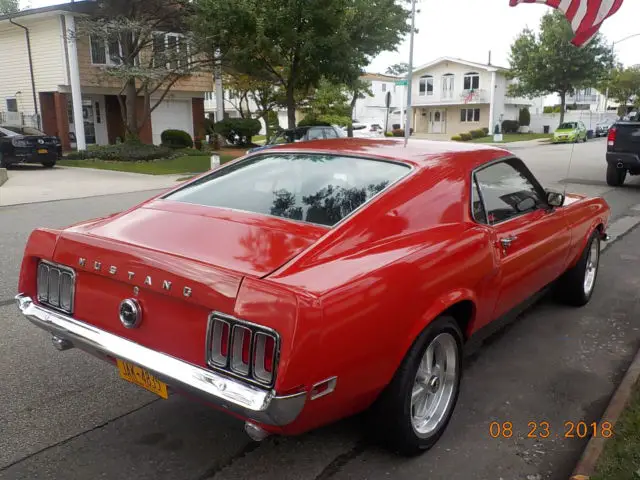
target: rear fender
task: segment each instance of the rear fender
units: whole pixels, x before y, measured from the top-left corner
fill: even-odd
[[[18,292],[27,294],[34,297],[36,293],[36,287],[37,265],[40,259],[52,260],[56,245],[61,232],[57,230],[42,228],[33,231],[28,239],[21,265],[20,275],[18,285]]]
[[[472,290],[465,288],[450,291],[440,296],[436,301],[432,302],[428,308],[420,318],[413,324],[404,340],[404,343],[395,362],[399,366],[406,354],[412,346],[421,333],[426,328],[441,315],[455,305],[464,301],[470,301],[473,306],[471,318],[467,319],[465,328],[467,331],[462,332],[466,338],[468,335],[468,329],[474,324],[475,308],[477,304],[477,297]]]

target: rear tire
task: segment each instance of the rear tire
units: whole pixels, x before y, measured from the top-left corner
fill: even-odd
[[[558,282],[556,293],[559,300],[569,305],[578,307],[586,305],[590,300],[594,290],[599,268],[600,250],[600,234],[597,230],[592,233],[582,254],[576,265],[565,272]]]
[[[44,168],[53,168],[55,166],[56,162],[54,161],[49,161],[47,162],[43,162],[42,164]]]
[[[463,336],[456,322],[452,317],[442,316],[431,323],[416,339],[393,378],[371,409],[373,433],[392,450],[407,456],[417,455],[431,448],[437,441],[445,430],[452,415],[458,397],[462,370],[462,350]]]
[[[619,168],[612,163],[608,163],[607,166],[606,181],[609,186],[621,186],[624,182],[627,174],[627,170],[623,168]]]
[[[4,159],[4,155],[1,151],[0,153],[0,168],[8,168],[8,164],[6,164]]]

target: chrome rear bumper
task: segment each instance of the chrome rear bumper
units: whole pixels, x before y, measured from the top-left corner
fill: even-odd
[[[273,390],[265,390],[188,363],[171,356],[158,352],[65,315],[35,304],[32,298],[19,293],[15,298],[18,307],[28,320],[57,337],[58,341],[81,349],[104,359],[117,358],[131,362],[149,371],[171,387],[196,395],[204,400],[244,417],[266,425],[283,426],[293,422],[303,409],[306,398],[306,392],[288,396],[277,396]]]

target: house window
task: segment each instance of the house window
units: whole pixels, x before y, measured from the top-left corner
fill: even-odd
[[[429,95],[433,95],[433,77],[430,75],[425,75],[420,78],[419,85],[419,95],[422,96]]]
[[[166,69],[175,70],[182,68],[188,68],[190,61],[190,49],[187,40],[183,35],[175,34],[156,33],[153,37],[154,64],[159,65],[166,64]]]
[[[480,82],[480,75],[476,72],[471,72],[464,75],[464,84],[463,86],[464,90],[478,89]]]
[[[480,108],[470,108],[466,109],[462,108],[461,111],[460,121],[463,123],[474,123],[480,121]]]
[[[382,92],[386,92],[387,91],[387,87],[386,83],[382,83]]]
[[[453,74],[444,74],[442,78],[442,91],[444,99],[448,99],[453,98],[454,84],[454,80],[455,78]]]
[[[15,98],[7,98],[6,101],[7,112],[17,113],[18,111],[18,106],[17,99]]]
[[[90,45],[92,64],[97,65],[118,65],[122,64],[122,59],[123,55],[121,45],[118,39],[107,40],[92,35],[90,39]]]

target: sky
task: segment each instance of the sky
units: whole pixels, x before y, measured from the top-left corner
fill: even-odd
[[[509,7],[509,0],[417,0],[416,28],[420,31],[414,38],[414,65],[418,66],[443,56],[455,57],[475,62],[486,63],[491,50],[493,65],[509,67],[508,58],[510,45],[520,32],[527,26],[537,31],[542,14],[552,9],[542,4],[522,4],[516,7]],[[640,0],[624,0],[623,5],[617,13],[605,21],[601,30],[609,43],[620,40],[629,35],[640,34]],[[407,38],[398,48],[397,52],[385,52],[373,60],[367,71],[379,73],[383,73],[390,64],[409,61],[409,42]],[[640,64],[640,35],[616,45],[615,50],[619,60],[626,65]],[[65,2],[62,0],[21,0],[21,8],[29,5],[34,8]]]

